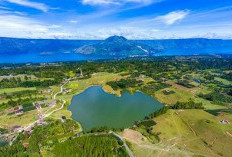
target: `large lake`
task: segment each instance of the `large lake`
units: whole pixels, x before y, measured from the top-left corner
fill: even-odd
[[[132,126],[136,121],[144,119],[146,116],[163,107],[163,105],[153,98],[140,92],[136,92],[132,95],[127,92],[121,95],[121,97],[117,97],[114,95],[106,93],[100,86],[94,86],[87,88],[84,92],[73,97],[71,104],[68,108],[72,113],[72,118],[80,123],[84,129],[89,129],[94,127],[103,126],[107,126],[111,128],[124,128]]]

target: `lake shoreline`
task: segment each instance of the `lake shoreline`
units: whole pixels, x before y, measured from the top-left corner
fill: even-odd
[[[102,86],[93,85],[88,87],[84,91],[77,95],[73,96],[71,103],[66,110],[72,111],[71,118],[75,120],[81,124],[83,128],[91,128],[101,126],[107,126],[111,128],[127,128],[132,127],[135,121],[144,120],[145,117],[157,110],[161,109],[164,105],[162,104],[153,97],[145,94],[139,91],[137,91],[133,94],[126,92],[120,97],[115,96],[115,94],[108,93],[104,91]],[[91,127],[85,127],[90,124]],[[78,102],[78,108],[77,104]]]

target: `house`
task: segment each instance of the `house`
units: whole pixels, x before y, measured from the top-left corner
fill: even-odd
[[[16,110],[15,113],[15,115],[22,115],[23,113],[24,112],[20,110]]]
[[[221,120],[220,123],[225,124],[229,124],[229,121],[227,120]]]
[[[63,88],[62,92],[64,93],[62,94],[65,94],[73,91],[71,90],[73,89],[69,89]]]
[[[41,120],[37,122],[37,125],[41,126],[42,125],[47,125],[49,123],[45,122],[47,121]]]
[[[7,135],[3,138],[7,141],[9,140],[9,135]]]
[[[65,93],[69,92],[69,90],[65,88],[63,88],[63,93]]]
[[[64,83],[68,81],[68,79],[66,77],[63,81]]]
[[[38,116],[39,119],[42,119],[43,117],[42,113],[41,115],[40,113]]]
[[[167,81],[167,79],[163,77],[162,77],[159,79],[163,82]]]
[[[47,106],[52,107],[56,105],[56,102],[53,102],[51,103]]]
[[[45,89],[38,91],[41,93],[49,93],[53,90],[50,88],[46,89]]]
[[[29,134],[33,133],[32,132],[32,130],[31,131],[30,129],[25,131]]]
[[[17,126],[13,126],[11,129],[11,131],[18,132],[20,132],[24,129],[20,126],[16,125]]]
[[[26,149],[29,145],[29,143],[23,143],[23,145]]]
[[[42,108],[40,103],[35,103],[36,110],[37,109],[41,109]]]
[[[10,73],[6,76],[12,77],[14,75]]]
[[[66,121],[66,117],[64,116],[63,115],[61,119],[62,123],[65,123]]]
[[[23,109],[23,105],[19,105],[18,107],[18,111],[19,110]]]

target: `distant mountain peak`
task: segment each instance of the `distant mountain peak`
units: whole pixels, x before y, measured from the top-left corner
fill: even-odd
[[[103,56],[107,55],[108,56],[145,56],[150,55],[155,53],[155,49],[149,46],[142,44],[138,44],[130,40],[127,40],[125,37],[121,36],[112,36],[108,38],[107,39],[96,44],[89,45],[85,45],[77,49],[76,50],[77,53],[87,54],[91,54]]]
[[[128,40],[124,37],[122,36],[115,36],[117,35],[109,37],[104,41],[111,42],[124,42]]]

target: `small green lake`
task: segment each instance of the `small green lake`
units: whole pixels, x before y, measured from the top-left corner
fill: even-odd
[[[0,147],[5,146],[7,143],[5,140],[0,137]]]
[[[100,86],[94,86],[87,88],[84,92],[73,97],[71,104],[68,108],[72,113],[72,118],[80,123],[84,129],[89,129],[94,127],[103,126],[107,126],[111,128],[124,128],[132,126],[137,120],[142,120],[151,113],[163,107],[163,105],[153,98],[140,92],[135,92],[134,94],[130,94],[127,92],[123,93],[121,97],[116,96],[105,92]]]

